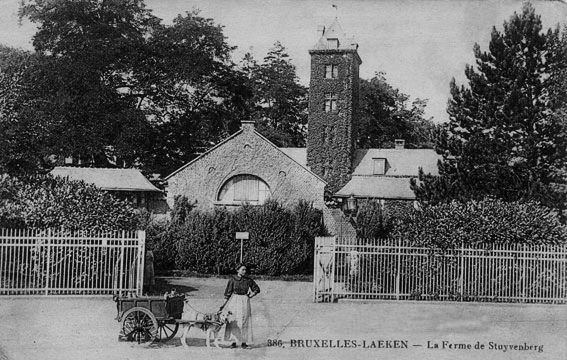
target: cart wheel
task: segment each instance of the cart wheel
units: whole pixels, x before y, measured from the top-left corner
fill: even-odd
[[[181,338],[181,342],[183,346],[184,347],[188,347],[188,345],[186,339],[187,336],[191,327],[194,325],[190,323],[187,323],[182,334]]]
[[[124,338],[129,341],[136,341],[140,344],[154,341],[156,339],[158,328],[158,323],[154,315],[147,308],[135,307],[128,310],[123,316],[121,335]]]
[[[177,322],[173,323],[169,323],[163,320],[158,320],[158,327],[156,339],[158,341],[167,341],[172,339],[176,334],[180,325]]]

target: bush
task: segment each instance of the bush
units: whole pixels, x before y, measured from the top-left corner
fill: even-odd
[[[169,228],[152,241],[155,247],[156,268],[160,270],[170,269],[174,259],[176,269],[207,273],[225,274],[234,272],[234,265],[240,260],[240,241],[235,239],[235,231],[246,231],[250,232],[250,240],[244,240],[244,261],[254,267],[254,273],[272,275],[309,273],[312,269],[314,237],[326,234],[321,219],[323,213],[304,202],[300,202],[292,209],[285,208],[275,201],[270,201],[261,206],[243,206],[233,211],[222,208],[216,209],[212,212],[188,211],[185,215],[185,220],[182,224],[171,222]]]
[[[136,211],[126,201],[118,200],[108,193],[97,188],[93,185],[78,181],[73,181],[48,175],[41,175],[18,178],[5,175],[0,177],[0,227],[13,228],[64,228],[70,230],[78,229],[97,230],[135,230],[139,220]]]
[[[395,225],[408,220],[408,215],[414,211],[413,202],[400,200],[386,200],[383,206],[376,200],[359,201],[360,206],[357,213],[356,220],[356,225],[357,237],[360,239],[368,239],[387,238]]]
[[[397,223],[391,234],[391,238],[409,241],[415,245],[437,248],[450,248],[461,245],[492,244],[514,244],[518,243],[537,244],[552,244],[564,242],[567,237],[567,227],[561,224],[557,213],[550,209],[535,202],[506,202],[494,199],[485,199],[480,201],[458,202],[428,206],[420,211],[412,211],[407,221]]]

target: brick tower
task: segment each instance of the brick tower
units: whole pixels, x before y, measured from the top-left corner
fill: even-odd
[[[311,57],[311,72],[309,92],[309,104],[307,150],[307,163],[311,170],[327,181],[327,190],[334,193],[348,182],[353,169],[353,160],[356,138],[356,125],[359,89],[359,67],[362,62],[357,51],[358,46],[352,38],[347,38],[336,18],[333,23],[327,28],[320,30],[321,37],[313,49],[309,50]]]

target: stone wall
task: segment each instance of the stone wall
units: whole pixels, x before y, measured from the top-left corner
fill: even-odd
[[[315,207],[320,209],[324,208],[324,191],[325,183],[318,177],[283,153],[269,141],[254,131],[254,126],[250,123],[245,123],[241,131],[221,143],[207,153],[190,163],[167,179],[168,183],[167,196],[169,205],[173,206],[174,196],[183,195],[200,210],[208,210],[225,205],[216,201],[222,185],[234,176],[242,174],[254,175],[266,182],[270,189],[272,198],[286,205],[292,206],[300,200],[312,202]]]

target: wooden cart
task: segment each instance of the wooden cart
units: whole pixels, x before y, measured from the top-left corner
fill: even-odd
[[[190,330],[193,326],[200,325],[200,327],[215,326],[222,326],[223,324],[205,316],[202,320],[183,320],[182,317],[185,301],[185,295],[168,295],[170,296],[138,297],[114,297],[117,308],[117,315],[116,320],[121,323],[119,336],[119,340],[130,341],[137,341],[139,344],[157,341],[167,341],[173,338],[176,334],[180,325],[185,324],[185,328],[181,338],[181,342],[184,347],[187,347],[187,336]]]
[[[176,295],[165,297],[115,297],[115,301],[117,305],[117,315],[116,320],[121,323],[119,336],[119,340],[131,341],[135,341],[139,343],[146,343],[156,341],[166,341],[172,339],[177,333],[182,318],[185,296],[183,295]]]

